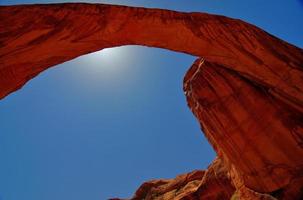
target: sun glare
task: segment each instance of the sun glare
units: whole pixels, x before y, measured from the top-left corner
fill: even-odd
[[[112,72],[118,73],[125,70],[122,70],[133,62],[133,48],[135,47],[128,46],[124,46],[126,47],[121,47],[107,48],[81,57],[81,61],[85,64],[89,65],[92,70],[107,72],[114,73]]]
[[[138,56],[138,47],[134,46],[124,46],[122,47],[108,48],[92,53],[82,56],[73,61],[74,85],[79,88],[87,90],[93,90],[102,86],[107,87],[111,90],[118,87],[124,87],[128,86],[132,88],[135,83],[136,78],[138,74],[137,71],[136,62],[138,58],[142,59],[142,56]]]

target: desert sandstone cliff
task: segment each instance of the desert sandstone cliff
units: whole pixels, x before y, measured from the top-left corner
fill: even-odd
[[[98,4],[69,4],[0,6],[0,99],[19,89],[28,81],[50,67],[88,53],[110,47],[132,44],[163,48],[194,55],[199,57],[189,70],[184,79],[184,90],[190,108],[198,119],[204,133],[218,154],[218,158],[212,163],[206,171],[195,171],[172,180],[157,180],[144,183],[135,194],[133,199],[157,200],[184,199],[269,199],[298,200],[303,198],[303,50],[285,42],[246,22],[221,16],[202,13],[185,13],[166,10],[139,8]]]

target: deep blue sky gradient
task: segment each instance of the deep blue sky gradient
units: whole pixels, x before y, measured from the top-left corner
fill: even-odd
[[[206,168],[215,155],[200,130],[199,125],[187,106],[182,89],[183,76],[195,58],[188,55],[159,49],[134,46],[127,46],[99,52],[83,56],[50,69],[29,82],[20,90],[0,101],[0,199],[7,200],[102,200],[112,197],[129,197],[142,182],[156,178],[169,178],[196,169]],[[254,0],[250,1],[230,0],[193,0],[173,1],[169,0],[99,1],[85,1],[171,9],[183,11],[194,11],[215,13],[242,19],[259,26],[279,37],[298,46],[303,47],[303,5],[297,0]],[[1,5],[32,3],[66,2],[68,1],[0,0]]]

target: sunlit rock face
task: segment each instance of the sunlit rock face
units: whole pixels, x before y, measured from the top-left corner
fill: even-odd
[[[198,59],[193,65],[187,73],[184,80],[184,90],[188,101],[188,105],[199,120],[202,129],[209,141],[213,146],[218,154],[223,160],[229,172],[235,186],[245,199],[255,191],[259,193],[268,193],[281,199],[298,199],[302,198],[302,152],[302,130],[303,124],[302,117],[302,113],[281,101],[269,93],[267,86],[258,84],[248,79],[237,72],[226,68],[223,66],[209,62],[203,59]]]
[[[81,55],[96,51],[104,48],[132,44],[158,47],[186,53],[200,57],[187,72],[184,81],[184,90],[190,108],[198,119],[206,136],[220,157],[204,172],[195,172],[179,176],[175,180],[153,181],[143,184],[133,198],[152,198],[156,195],[161,196],[165,199],[229,199],[234,192],[233,198],[248,199],[303,199],[303,50],[274,37],[253,25],[235,19],[202,13],[184,13],[165,10],[94,4],[52,4],[54,5],[0,6],[0,99],[20,88],[29,80],[50,67]]]
[[[154,180],[143,183],[136,192],[134,196],[130,200],[164,200],[168,199],[179,200],[193,200],[197,199],[206,200],[211,199],[216,200],[229,199],[233,194],[235,189],[230,178],[227,170],[220,159],[216,158],[206,171],[194,171],[187,174],[180,175],[173,179]]]

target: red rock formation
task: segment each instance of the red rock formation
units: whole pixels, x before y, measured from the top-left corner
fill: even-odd
[[[227,165],[231,174],[235,187],[247,196],[248,190],[252,190],[262,193],[271,193],[282,199],[297,199],[302,195],[302,190],[303,186],[302,181],[302,161],[303,156],[302,147],[302,132],[299,131],[303,126],[302,113],[292,108],[269,93],[268,89],[265,86],[257,84],[233,71],[217,64],[211,63],[202,59],[198,59],[188,72],[184,80],[184,88],[187,98],[189,106],[199,120],[204,133],[219,155]],[[292,188],[292,192],[287,192],[288,188]]]
[[[131,44],[143,45],[163,48],[195,55],[201,57],[190,69],[184,79],[184,87],[189,106],[200,121],[202,129],[222,160],[227,171],[237,191],[236,195],[243,199],[263,199],[276,197],[280,199],[300,199],[303,195],[303,50],[280,40],[258,28],[242,21],[221,16],[199,13],[185,13],[156,9],[137,8],[97,4],[52,4],[54,5],[0,6],[0,99],[23,86],[29,80],[48,68],[81,55],[109,47]],[[199,199],[212,190],[202,188],[216,188],[216,184],[211,181],[197,190],[195,198]],[[163,195],[170,191],[165,189],[157,190]],[[175,181],[171,180],[163,185],[169,187]],[[219,180],[210,176],[210,180]],[[197,179],[188,179],[189,183]],[[191,193],[185,190],[182,194]],[[180,177],[176,182],[181,183]],[[214,176],[218,173],[214,171]]]
[[[206,200],[210,199],[215,200],[229,199],[233,194],[235,190],[234,186],[232,184],[227,170],[220,159],[215,159],[206,171],[194,171],[187,174],[180,175],[173,179],[163,180],[154,180],[143,183],[136,192],[134,196],[130,200],[161,200],[165,199],[182,200],[193,200],[197,199],[202,200]]]

